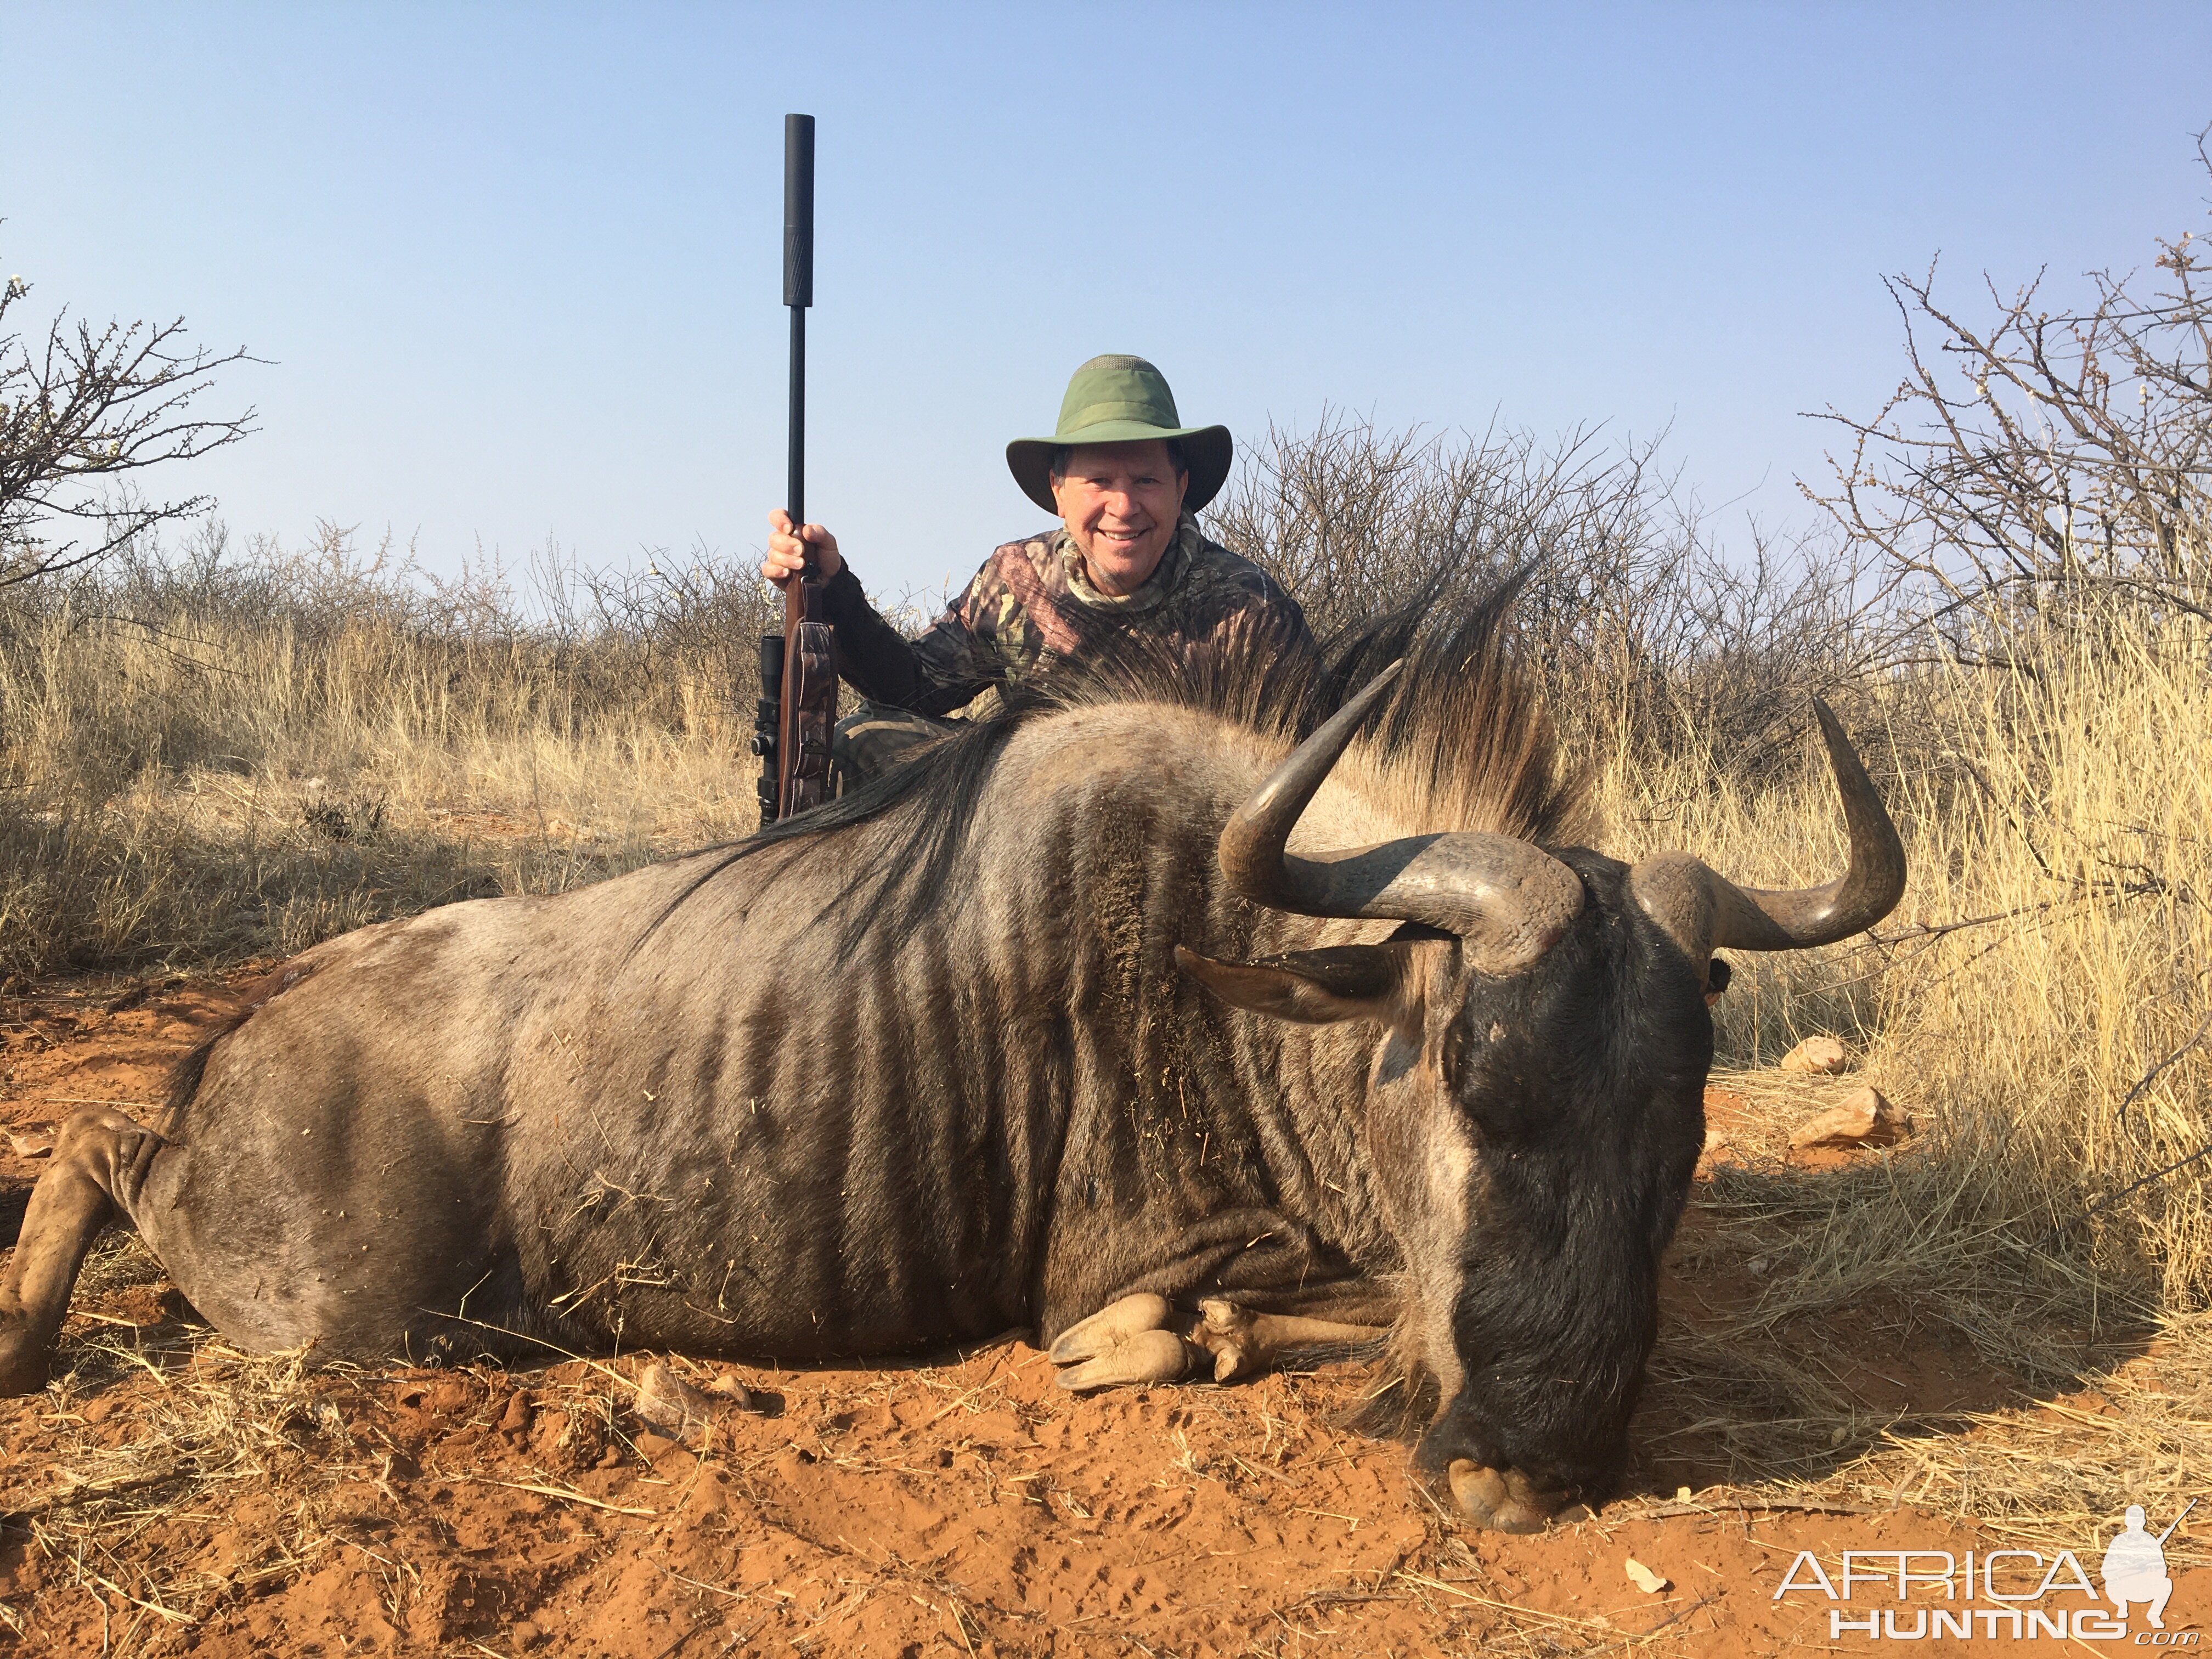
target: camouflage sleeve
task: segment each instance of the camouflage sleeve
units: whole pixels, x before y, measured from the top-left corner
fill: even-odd
[[[992,600],[997,586],[994,562],[987,562],[953,604],[911,643],[916,684],[912,696],[902,706],[939,718],[960,708],[1006,678],[1006,667],[988,632],[997,609]]]
[[[937,717],[963,705],[1002,676],[995,658],[977,642],[963,616],[969,603],[968,595],[914,640],[908,640],[872,607],[848,564],[828,584],[824,597],[836,636],[841,676],[867,700]],[[988,567],[969,586],[969,596],[988,574]]]
[[[873,608],[848,563],[824,586],[824,605],[835,629],[840,675],[866,699],[903,708],[918,690],[912,645]]]
[[[1037,583],[1024,544],[1015,543],[997,549],[945,613],[911,641],[902,635],[875,611],[848,565],[830,582],[826,597],[839,646],[841,674],[866,698],[937,718],[950,714],[1030,665],[1041,647],[1040,631],[1031,618]]]

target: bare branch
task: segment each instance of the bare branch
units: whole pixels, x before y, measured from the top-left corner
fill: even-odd
[[[2121,600],[2143,614],[2212,615],[2212,306],[2199,240],[2190,233],[2159,243],[2154,277],[2092,272],[2096,302],[2084,312],[2056,315],[2038,307],[2042,275],[2008,298],[1987,283],[1995,325],[1978,328],[1936,300],[1934,273],[1889,281],[1903,323],[1909,375],[1871,420],[1826,411],[1853,439],[1830,494],[1807,489],[1845,532],[1922,592],[1925,616],[1957,652],[1988,655],[1990,635],[2033,627],[2075,627]]]
[[[188,460],[247,436],[253,429],[254,409],[233,416],[204,415],[196,407],[222,368],[253,360],[243,348],[222,354],[188,343],[182,319],[167,324],[111,322],[99,330],[63,312],[54,317],[35,356],[21,332],[5,329],[7,313],[32,290],[19,276],[0,287],[0,587],[94,563],[161,523],[198,515],[210,504],[204,495],[149,501],[135,489],[136,475],[167,463]]]

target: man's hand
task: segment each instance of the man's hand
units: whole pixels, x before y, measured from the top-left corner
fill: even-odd
[[[836,539],[822,525],[811,523],[795,527],[787,511],[779,507],[771,513],[769,520],[771,535],[762,568],[763,577],[781,587],[803,568],[806,550],[811,549],[819,576],[825,580],[836,575],[842,566]]]

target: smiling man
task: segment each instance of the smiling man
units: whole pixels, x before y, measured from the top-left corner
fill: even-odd
[[[1105,355],[1084,364],[1072,377],[1054,435],[1009,443],[1007,465],[1026,496],[1061,520],[1058,528],[998,547],[947,611],[914,641],[904,639],[872,609],[831,533],[817,523],[794,528],[786,512],[774,512],[763,575],[781,585],[799,570],[810,547],[823,574],[843,675],[866,701],[838,726],[833,750],[847,787],[880,774],[908,750],[946,731],[945,717],[988,691],[1024,679],[1062,658],[1102,648],[1118,636],[1146,635],[1186,652],[1206,648],[1241,629],[1262,629],[1285,650],[1310,650],[1311,641],[1297,605],[1255,564],[1203,537],[1193,515],[1217,494],[1229,472],[1233,445],[1225,426],[1181,427],[1170,388],[1158,369],[1139,357]]]

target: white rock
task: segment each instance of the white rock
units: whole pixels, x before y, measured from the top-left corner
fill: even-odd
[[[1801,1124],[1789,1137],[1792,1149],[1827,1148],[1891,1145],[1910,1133],[1914,1125],[1911,1115],[1869,1085],[1860,1089]]]
[[[1625,1565],[1626,1575],[1638,1589],[1648,1594],[1659,1594],[1670,1588],[1670,1582],[1631,1556],[1626,1559]]]
[[[731,1409],[749,1409],[752,1404],[750,1394],[732,1373],[723,1372],[705,1392],[690,1383],[657,1359],[648,1363],[639,1376],[634,1409],[639,1418],[679,1441],[696,1437]]]
[[[755,1409],[755,1402],[750,1390],[732,1371],[724,1370],[708,1383],[706,1391],[708,1395],[718,1397],[722,1403],[749,1411]]]
[[[1819,1074],[1832,1074],[1844,1070],[1848,1058],[1842,1041],[1832,1036],[1822,1035],[1807,1037],[1790,1051],[1779,1062],[1780,1068],[1786,1071]]]

